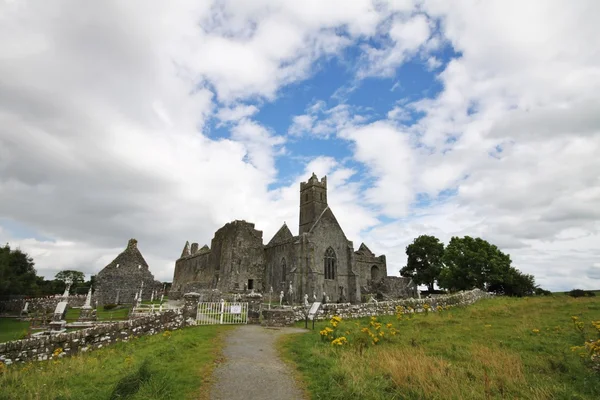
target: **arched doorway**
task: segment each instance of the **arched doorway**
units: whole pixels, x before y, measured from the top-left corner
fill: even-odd
[[[380,278],[380,272],[378,267],[374,265],[371,269],[371,280],[373,283],[378,281]]]

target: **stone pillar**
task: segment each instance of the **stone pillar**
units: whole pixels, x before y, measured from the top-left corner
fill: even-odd
[[[184,300],[183,313],[184,320],[186,321],[190,318],[194,320],[196,319],[198,306],[200,300],[201,294],[193,292],[187,293],[183,295]]]

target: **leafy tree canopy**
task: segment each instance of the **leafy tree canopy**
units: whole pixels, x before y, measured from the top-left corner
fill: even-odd
[[[85,275],[83,272],[72,270],[64,270],[59,272],[55,275],[55,279],[65,282],[69,279],[70,279],[74,286],[84,283],[85,279]]]
[[[37,288],[36,282],[37,278],[35,269],[33,259],[19,249],[11,249],[7,243],[4,247],[0,247],[0,295],[8,295],[23,294],[30,295],[35,293]]]
[[[444,263],[438,282],[441,287],[453,290],[466,290],[477,288],[507,295],[520,296],[533,294],[535,290],[534,276],[523,274],[512,266],[510,256],[500,251],[497,247],[482,239],[466,236],[462,238],[452,237],[445,251],[443,259]]]
[[[443,264],[444,248],[444,244],[440,242],[437,237],[426,235],[421,235],[406,247],[407,261],[407,265],[401,269],[400,274],[406,277],[411,277],[416,284],[422,284],[427,285],[430,292],[434,291],[434,284],[441,272]]]

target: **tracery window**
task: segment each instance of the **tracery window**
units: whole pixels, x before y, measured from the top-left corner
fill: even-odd
[[[336,256],[334,251],[330,246],[326,251],[324,257],[324,273],[325,279],[331,280],[335,279],[336,261]]]

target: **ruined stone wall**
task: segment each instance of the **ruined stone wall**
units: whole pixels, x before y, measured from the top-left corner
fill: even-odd
[[[150,271],[148,265],[137,247],[137,240],[131,239],[128,244],[127,248],[121,253],[108,265],[96,275],[96,294],[99,305],[118,303],[123,304],[133,303],[136,293],[139,293],[142,281],[144,284],[144,288],[142,296],[142,300],[150,300],[152,291],[155,287],[154,277]]]
[[[265,292],[268,292],[272,286],[275,295],[278,296],[281,290],[287,293],[292,271],[297,268],[297,253],[294,243],[295,237],[285,242],[265,247],[265,261],[266,265],[265,272],[265,277],[266,283]],[[285,261],[285,277],[284,274],[283,261]]]
[[[368,290],[373,282],[374,277],[376,283],[387,276],[387,268],[385,255],[377,257],[366,254],[359,254],[355,253],[355,270],[359,276],[359,286]],[[375,267],[375,272],[373,269]]]
[[[389,297],[396,298],[404,298],[417,297],[417,287],[414,283],[411,278],[405,277],[388,276],[383,279],[379,283],[372,286],[372,292],[375,293],[379,292]]]
[[[15,314],[19,314],[27,301],[29,304],[28,309],[29,313],[40,311],[41,312],[48,310],[53,311],[58,303],[66,299],[62,297],[47,296],[49,297],[27,298],[4,301],[0,301],[0,313]],[[69,307],[82,307],[85,303],[86,295],[71,295],[66,300],[68,303]],[[95,300],[93,296],[92,301]]]
[[[216,232],[211,244],[211,262],[218,274],[218,281],[215,287],[224,292],[245,289],[250,283],[256,291],[265,291],[265,286],[264,276],[265,260],[262,231],[254,229],[255,225],[244,221],[234,221],[224,226]]]
[[[312,231],[308,234],[308,239],[312,245],[313,251],[308,255],[312,264],[312,269],[317,272],[314,290],[316,291],[317,297],[325,291],[329,297],[331,302],[343,301],[358,302],[360,301],[359,289],[356,284],[357,276],[352,269],[354,251],[352,242],[347,240],[343,232],[335,218],[326,211]],[[336,268],[335,279],[331,280],[325,279],[324,272],[324,257],[326,250],[331,246],[336,253]],[[309,291],[309,297],[313,295]]]
[[[8,365],[14,363],[21,363],[29,361],[39,361],[51,359],[53,354],[57,349],[61,349],[59,357],[63,357],[104,347],[111,344],[122,341],[127,341],[133,337],[155,334],[165,330],[176,330],[186,325],[181,312],[175,310],[127,321],[102,325],[77,331],[57,334],[45,337],[37,337],[16,341],[0,343],[0,361]]]
[[[207,289],[212,288],[215,280],[214,273],[214,269],[210,263],[211,257],[211,251],[202,249],[186,257],[181,258],[176,261],[174,274],[173,283],[169,292],[169,298],[174,299],[179,299],[185,293],[202,289]]]
[[[492,295],[479,289],[448,295],[442,295],[435,298],[415,299],[413,298],[409,299],[358,304],[353,304],[347,303],[337,304],[331,303],[327,304],[323,304],[317,313],[316,320],[326,320],[336,315],[346,319],[352,319],[366,317],[386,315],[394,315],[398,306],[403,306],[410,312],[407,308],[411,307],[414,312],[423,312],[425,303],[430,305],[434,312],[437,307],[452,306],[463,306],[471,304],[482,299],[492,297]],[[303,321],[305,318],[306,307],[302,306],[293,306],[296,321]]]

